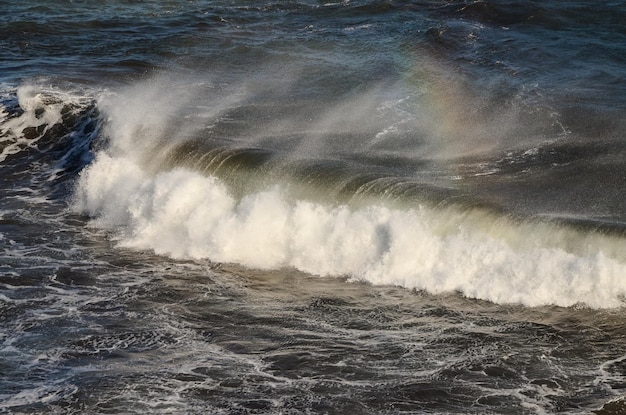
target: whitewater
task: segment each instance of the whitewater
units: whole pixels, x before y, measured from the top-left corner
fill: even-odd
[[[114,230],[120,247],[152,250],[158,254],[178,258],[207,259],[215,262],[236,263],[259,269],[279,269],[287,267],[320,276],[348,277],[352,280],[393,285],[435,293],[458,292],[466,296],[501,303],[521,303],[529,306],[548,305],[570,306],[580,304],[596,307],[620,307],[624,294],[624,256],[620,248],[621,237],[599,231],[590,231],[545,220],[522,220],[479,207],[459,205],[440,207],[424,202],[415,206],[401,207],[401,202],[388,203],[373,201],[354,203],[322,202],[290,195],[287,180],[235,196],[217,175],[208,175],[183,167],[165,167],[155,161],[199,127],[186,120],[186,128],[172,132],[168,125],[175,123],[170,91],[157,91],[167,97],[171,120],[163,111],[163,103],[156,100],[154,87],[165,83],[156,79],[132,90],[132,98],[118,95],[105,97],[99,105],[107,119],[108,147],[96,153],[94,162],[82,172],[74,198],[73,209],[95,218],[93,225]],[[209,124],[217,122],[222,111],[203,115],[202,119]],[[210,154],[203,162],[211,165],[217,156]]]

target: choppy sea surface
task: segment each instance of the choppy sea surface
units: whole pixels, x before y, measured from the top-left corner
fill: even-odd
[[[553,414],[626,414],[626,4],[621,1],[399,1],[185,1],[59,0],[2,2],[0,14],[0,413],[15,414]]]

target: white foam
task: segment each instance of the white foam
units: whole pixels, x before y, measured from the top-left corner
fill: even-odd
[[[1,146],[0,157],[0,162],[4,161],[8,156],[19,152],[26,148],[34,147],[49,128],[62,121],[62,111],[69,104],[75,104],[84,103],[86,98],[79,95],[35,84],[23,84],[15,92],[19,106],[24,112],[18,117],[10,117],[6,107],[0,103],[0,142]],[[26,128],[38,130],[36,134],[25,134]]]
[[[416,206],[410,209],[393,208],[379,204],[356,208],[347,205],[331,206],[294,197],[278,185],[235,198],[218,178],[179,168],[169,170],[153,156],[192,134],[208,122],[204,118],[197,122],[185,116],[194,98],[183,82],[163,91],[164,85],[173,84],[166,77],[131,88],[131,92],[102,98],[98,108],[109,119],[105,131],[110,145],[97,154],[93,163],[82,172],[75,191],[74,210],[93,216],[95,225],[116,230],[121,246],[144,249],[178,258],[200,258],[268,269],[291,267],[320,276],[345,276],[375,284],[390,284],[437,293],[458,291],[467,296],[503,303],[520,303],[532,306],[551,304],[570,306],[581,303],[594,307],[618,307],[626,293],[626,257],[620,248],[624,240],[599,234],[586,233],[546,223],[519,223],[484,211]],[[222,111],[236,105],[244,95],[238,92],[228,100],[218,101],[208,118],[218,117]]]
[[[321,276],[346,276],[376,284],[390,284],[437,293],[459,291],[465,295],[501,303],[520,303],[532,306],[551,304],[571,306],[581,302],[593,307],[619,307],[626,292],[626,266],[621,259],[602,247],[613,245],[607,236],[585,235],[546,224],[515,224],[479,211],[465,212],[417,207],[408,211],[379,206],[352,209],[348,206],[328,206],[304,200],[291,201],[286,193],[278,187],[257,192],[237,201],[218,179],[187,170],[179,169],[149,175],[132,159],[101,154],[80,178],[74,205],[76,210],[94,216],[99,226],[120,227],[119,242],[124,247],[147,249],[177,258],[205,258],[219,262],[233,262],[252,267],[271,269],[290,267]]]
[[[57,384],[59,385],[52,385],[40,386],[29,389],[25,389],[12,396],[0,395],[0,398],[9,398],[0,400],[0,408],[9,408],[35,404],[40,403],[46,404],[59,401],[59,400],[64,399],[78,392],[78,386],[70,385]]]

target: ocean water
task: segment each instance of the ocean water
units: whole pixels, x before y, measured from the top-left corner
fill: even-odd
[[[261,1],[54,0],[1,3],[0,16],[0,414],[54,414],[618,414],[626,413],[626,15],[625,2],[564,0],[510,2],[497,0],[330,1],[324,0]]]

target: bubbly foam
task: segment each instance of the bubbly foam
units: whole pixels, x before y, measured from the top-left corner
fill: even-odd
[[[17,153],[23,148],[33,146],[47,128],[61,121],[62,117],[61,111],[63,107],[63,102],[51,102],[34,85],[25,85],[17,89],[16,93],[19,106],[23,111],[22,116],[11,118],[5,105],[0,106],[0,123],[4,127],[0,131],[0,144],[2,144],[2,150],[0,154],[0,162],[5,160],[9,155]],[[36,130],[37,134],[29,133]]]
[[[63,123],[64,116],[88,105],[91,99],[73,91],[64,91],[51,87],[45,87],[36,83],[26,83],[13,90],[4,90],[6,96],[0,98],[0,163],[8,157],[29,148],[37,148],[39,141],[55,126]]]
[[[131,95],[101,100],[99,107],[109,118],[105,133],[108,137],[108,147],[97,153],[94,162],[82,172],[75,191],[74,210],[93,216],[95,225],[116,230],[120,246],[143,249],[177,258],[207,259],[267,269],[290,267],[319,276],[343,276],[376,284],[389,284],[436,293],[457,291],[467,296],[502,303],[520,303],[531,306],[551,304],[567,306],[583,303],[593,307],[618,307],[626,293],[626,259],[620,249],[621,238],[556,225],[547,222],[523,223],[475,208],[416,206],[409,208],[390,207],[375,201],[367,205],[355,206],[317,202],[291,194],[286,186],[278,184],[249,191],[244,196],[235,196],[222,179],[180,167],[170,168],[153,157],[203,128],[184,113],[190,99],[183,84],[171,94],[162,93],[163,79],[153,84],[133,87]],[[219,117],[221,107],[237,106],[237,97],[217,104],[209,118]],[[181,114],[186,124],[180,125]]]
[[[459,291],[467,296],[503,303],[520,303],[532,306],[551,304],[571,306],[581,302],[593,307],[614,307],[622,304],[621,298],[626,292],[626,282],[622,277],[626,269],[624,261],[602,249],[601,242],[610,247],[607,235],[578,235],[578,241],[572,241],[573,230],[559,233],[556,224],[519,224],[478,211],[438,210],[423,206],[407,210],[394,209],[379,205],[353,209],[346,205],[329,206],[304,200],[291,200],[283,189],[276,187],[235,199],[220,180],[185,169],[177,169],[150,175],[131,159],[103,154],[82,175],[76,192],[75,209],[95,217],[97,225],[113,228],[121,227],[119,242],[121,246],[142,249],[152,249],[157,253],[178,258],[207,258],[213,261],[239,263],[247,266],[269,269],[292,267],[308,273],[324,276],[346,276],[375,284],[391,284],[436,293]]]

